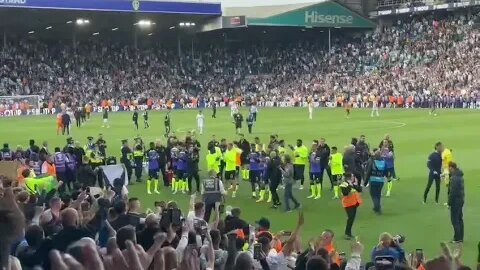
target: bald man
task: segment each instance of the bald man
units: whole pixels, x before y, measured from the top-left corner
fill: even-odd
[[[56,234],[52,238],[52,244],[53,248],[58,250],[64,252],[69,245],[85,237],[93,238],[98,231],[101,224],[101,220],[95,218],[90,221],[86,226],[78,226],[79,217],[78,213],[75,209],[71,208],[67,208],[60,212],[63,229]]]

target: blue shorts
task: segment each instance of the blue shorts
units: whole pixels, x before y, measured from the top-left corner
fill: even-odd
[[[310,181],[313,183],[320,183],[322,178],[322,176],[321,172],[310,172]]]
[[[152,179],[157,179],[158,181],[159,175],[159,169],[149,169],[148,172],[149,177],[150,181]]]

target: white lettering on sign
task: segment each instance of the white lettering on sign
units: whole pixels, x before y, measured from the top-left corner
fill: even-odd
[[[305,11],[305,23],[312,24],[353,24],[353,16],[347,15],[329,15],[321,14],[316,11]]]
[[[0,0],[0,4],[9,4],[24,5],[26,4],[27,0]]]

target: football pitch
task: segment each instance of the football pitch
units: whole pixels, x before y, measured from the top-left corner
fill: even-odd
[[[480,150],[477,144],[480,132],[480,111],[459,109],[439,110],[436,117],[429,115],[426,109],[384,109],[379,118],[370,118],[370,110],[354,109],[349,119],[345,118],[344,110],[338,109],[315,109],[313,120],[309,120],[307,108],[260,108],[253,134],[248,136],[245,123],[244,130],[247,140],[252,141],[255,136],[260,137],[262,143],[268,143],[270,134],[277,134],[289,144],[295,144],[296,139],[301,138],[308,148],[313,140],[324,137],[329,147],[336,146],[340,149],[351,142],[351,138],[365,134],[371,149],[377,147],[384,135],[389,133],[395,145],[397,175],[402,179],[394,183],[391,197],[382,199],[384,215],[378,216],[373,213],[371,200],[367,189],[362,195],[364,203],[359,209],[353,232],[365,246],[364,259],[368,260],[371,250],[378,242],[379,233],[386,231],[406,236],[405,246],[407,253],[419,248],[424,249],[428,259],[440,254],[440,242],[452,240],[453,232],[450,222],[449,211],[443,204],[446,200],[446,189],[442,183],[441,204],[434,204],[434,186],[430,192],[428,203],[423,206],[422,197],[427,179],[426,161],[436,142],[440,141],[453,151],[454,159],[465,173],[466,202],[464,210],[465,234],[464,263],[473,267],[477,253],[477,244],[480,239],[480,203],[474,197],[480,193],[480,169],[479,162]],[[94,114],[91,120],[80,128],[73,127],[72,136],[83,145],[86,141],[87,136],[97,137],[98,133],[103,133],[108,145],[107,154],[119,156],[122,139],[128,139],[131,144],[135,136],[140,135],[146,143],[160,138],[165,142],[163,119],[165,112],[150,112],[150,129],[143,129],[143,120],[139,120],[140,130],[134,131],[130,112],[110,113],[110,128],[101,128],[102,123],[101,114]],[[350,252],[349,243],[343,237],[346,215],[339,200],[333,200],[329,181],[325,176],[323,196],[320,200],[307,199],[308,189],[293,191],[303,205],[306,223],[302,234],[303,246],[307,245],[310,238],[318,235],[326,228],[332,229],[336,234],[337,238],[335,243],[339,251]],[[0,143],[8,142],[13,151],[17,145],[28,146],[28,139],[35,139],[39,146],[43,140],[48,141],[50,152],[56,146],[64,147],[66,136],[56,135],[55,115],[48,116],[0,118]],[[242,182],[236,199],[227,198],[226,205],[241,207],[243,218],[252,224],[262,216],[271,219],[272,231],[293,230],[297,219],[297,213],[285,213],[281,210],[272,210],[268,203],[256,203],[251,197],[249,182]],[[218,109],[216,120],[211,118],[211,109],[205,109],[205,134],[197,136],[202,145],[201,174],[205,175],[205,148],[212,135],[232,141],[237,139],[230,116],[230,110]],[[154,201],[165,200],[177,200],[185,213],[190,196],[180,194],[172,195],[170,190],[162,189],[160,195],[147,195],[145,184],[136,184],[129,187],[132,196],[141,198],[143,208],[153,208]],[[183,137],[187,130],[196,129],[196,110],[173,110],[172,115],[172,129],[178,137]],[[246,118],[247,109],[242,107],[242,112]],[[283,190],[278,193],[283,197]]]

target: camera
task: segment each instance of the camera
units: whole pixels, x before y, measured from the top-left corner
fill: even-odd
[[[393,235],[392,239],[395,244],[402,244],[404,243],[406,238],[404,238],[406,237],[400,234],[398,234],[394,236]]]

